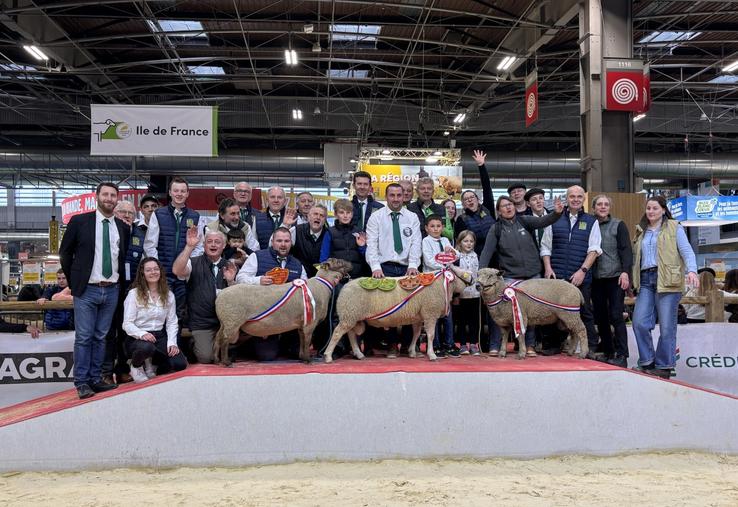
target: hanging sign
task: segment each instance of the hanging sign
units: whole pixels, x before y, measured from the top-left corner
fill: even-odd
[[[22,281],[23,285],[34,284],[41,284],[41,263],[35,262],[31,262],[27,261],[23,263],[23,268]]]
[[[673,199],[668,202],[668,207],[674,219],[680,221],[685,226],[708,226],[723,225],[738,222],[738,196],[730,196],[714,195],[712,196],[686,196]]]
[[[181,156],[197,156],[212,157],[218,155],[217,131],[218,127],[218,108],[209,106],[158,106],[108,105],[92,104],[91,109],[91,155],[138,156],[144,155]]]
[[[645,113],[650,110],[651,100],[652,99],[650,89],[650,65],[645,63],[643,67],[643,71],[642,96],[642,107],[637,113]]]
[[[624,111],[639,112],[643,107],[643,62],[639,60],[627,59],[604,59],[604,74],[603,99],[604,109],[612,111]]]
[[[433,199],[442,200],[449,198],[458,198],[462,190],[462,166],[405,166],[390,164],[371,164],[361,163],[359,169],[368,172],[371,176],[371,180],[374,198],[384,200],[386,195],[386,187],[391,183],[398,183],[403,180],[410,181],[414,186],[420,177],[431,177],[434,181],[434,188]]]
[[[538,120],[538,111],[539,107],[538,98],[537,70],[534,71],[526,77],[525,102],[525,122],[527,128]]]

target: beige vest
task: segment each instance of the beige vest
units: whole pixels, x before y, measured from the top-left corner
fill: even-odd
[[[677,247],[677,232],[678,222],[674,220],[665,220],[657,239],[657,266],[658,270],[657,287],[657,292],[683,292],[685,285],[685,265]],[[638,290],[640,286],[641,259],[642,253],[641,249],[644,232],[641,225],[637,225],[635,237],[633,241],[634,261],[632,281],[634,289]]]

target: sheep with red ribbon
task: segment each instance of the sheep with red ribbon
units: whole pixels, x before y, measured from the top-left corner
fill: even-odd
[[[300,359],[306,362],[310,362],[310,349],[313,333],[316,327],[326,316],[333,294],[333,290],[340,280],[350,272],[351,264],[344,260],[331,258],[320,264],[316,276],[307,280],[299,279],[287,284],[263,285],[238,284],[222,290],[218,295],[216,301],[216,310],[221,326],[214,340],[215,361],[226,366],[231,364],[228,353],[228,347],[238,341],[239,329],[254,337],[264,337],[297,330],[300,337]]]
[[[543,325],[557,323],[559,327],[570,332],[565,348],[569,355],[574,355],[578,342],[579,346],[578,357],[584,358],[588,351],[587,333],[580,316],[580,307],[583,302],[582,294],[577,287],[563,280],[534,279],[506,284],[500,271],[490,268],[483,268],[478,272],[478,284],[482,297],[492,318],[503,332],[503,341],[498,354],[503,358],[506,354],[507,334],[512,334],[518,339],[519,347],[518,358],[524,360],[526,352],[524,340],[526,327],[530,325]]]
[[[367,325],[380,328],[388,328],[409,325],[413,325],[413,335],[409,350],[410,357],[416,357],[416,344],[422,328],[425,328],[427,336],[427,354],[430,360],[438,359],[433,350],[433,341],[437,320],[447,314],[453,294],[459,294],[472,280],[472,275],[452,265],[448,265],[447,269],[421,274],[434,277],[427,285],[419,284],[413,289],[409,290],[412,286],[401,287],[400,278],[389,277],[382,280],[395,280],[387,286],[388,290],[368,290],[362,286],[362,280],[352,280],[344,286],[337,300],[336,306],[339,322],[324,353],[324,359],[326,363],[332,362],[332,354],[336,345],[344,334],[348,334],[354,357],[362,360],[364,356],[358,346],[356,337],[363,334]]]

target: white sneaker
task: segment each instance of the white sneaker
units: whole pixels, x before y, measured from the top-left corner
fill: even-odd
[[[135,367],[131,366],[130,370],[130,374],[133,379],[134,383],[138,384],[145,382],[149,380],[149,378],[146,374],[143,367]]]
[[[145,374],[148,378],[149,379],[156,377],[155,367],[154,366],[151,358],[145,360],[144,365],[144,370]]]

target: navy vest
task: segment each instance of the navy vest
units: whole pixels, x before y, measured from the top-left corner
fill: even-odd
[[[581,212],[573,226],[570,230],[570,216],[568,210],[552,226],[552,233],[551,266],[558,279],[567,279],[581,267],[586,257],[589,244],[589,239],[593,225],[597,221],[594,216]],[[586,273],[583,283],[590,283],[592,278],[591,270]]]
[[[220,324],[215,310],[216,290],[226,288],[228,284],[224,281],[222,268],[228,263],[222,257],[218,263],[219,270],[217,278],[213,275],[212,263],[204,254],[191,259],[192,270],[187,283],[187,299],[189,315],[189,327],[193,330],[217,329]]]
[[[257,259],[257,271],[255,276],[263,276],[270,270],[281,266],[277,259],[277,252],[271,248],[255,252]],[[285,267],[289,270],[289,275],[287,281],[290,281],[301,278],[302,270],[303,268],[301,262],[291,255],[286,256],[286,263]]]
[[[359,278],[364,270],[364,256],[360,253],[354,233],[361,232],[358,226],[350,224],[346,225],[338,223],[329,229],[331,236],[331,243],[330,256],[339,259],[345,260],[352,263],[352,268],[350,274],[351,278]]]
[[[199,213],[186,207],[182,208],[182,217],[180,221],[178,239],[175,245],[175,240],[177,237],[177,227],[174,215],[174,208],[170,205],[166,207],[157,209],[155,212],[159,227],[159,235],[157,248],[158,258],[167,271],[167,275],[171,277],[171,267],[174,261],[186,244],[186,236],[188,227],[193,225],[198,227],[199,217]]]
[[[482,205],[475,213],[465,209],[457,220],[461,220],[465,226],[460,230],[471,230],[476,235],[475,251],[477,255],[481,255],[488,232],[491,227],[495,222],[493,215]]]
[[[269,241],[275,229],[274,223],[271,218],[271,216],[268,211],[264,212],[255,212],[256,222],[255,220],[256,228],[256,236],[262,250],[269,248]],[[283,220],[285,212],[284,207],[280,212],[281,220]]]
[[[127,269],[126,284],[125,290],[128,284],[135,279],[139,263],[145,256],[143,248],[146,231],[143,225],[134,224],[132,228],[131,236],[125,260]]]
[[[309,224],[305,223],[296,226],[295,231],[295,243],[292,248],[292,254],[301,262],[305,269],[308,277],[314,277],[317,273],[317,269],[313,266],[320,261],[320,253],[326,229],[324,227],[318,236],[318,241],[313,241]]]

